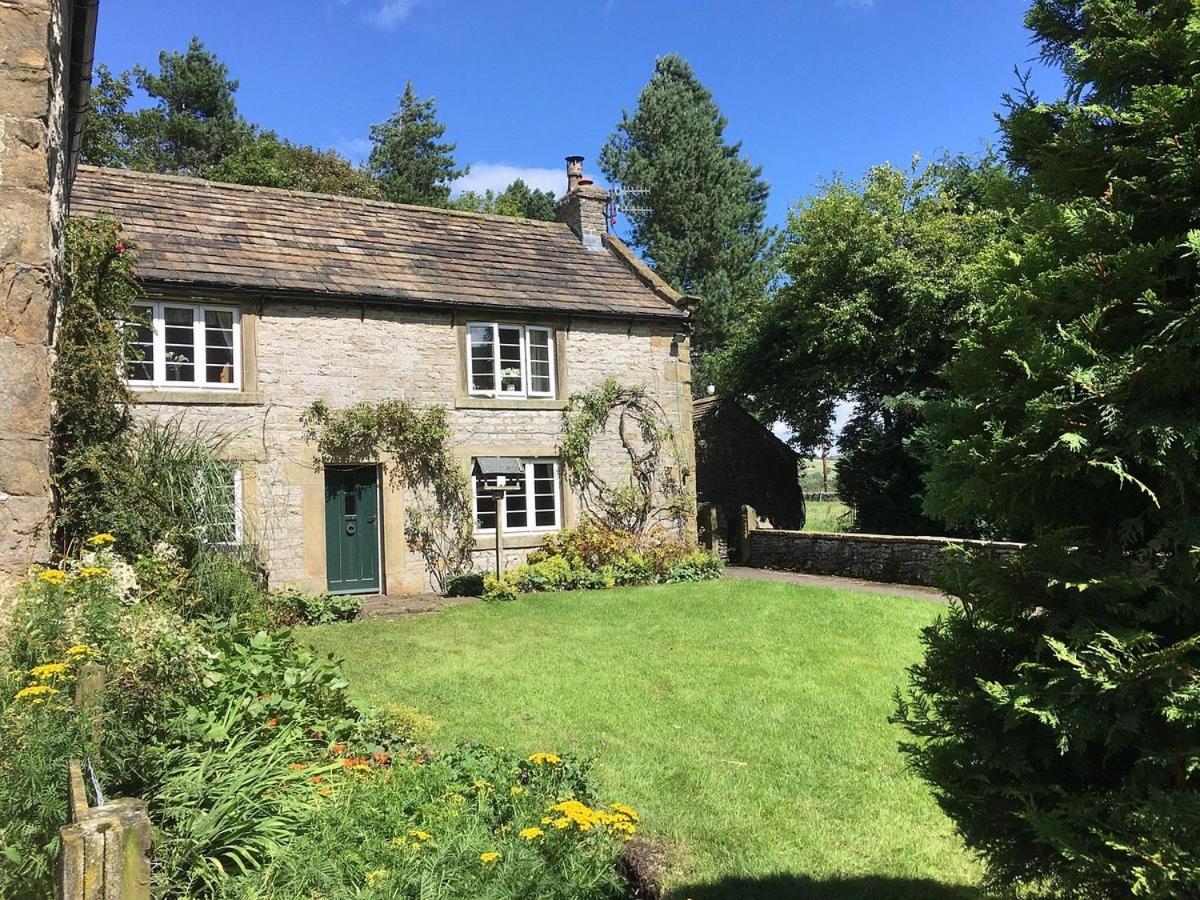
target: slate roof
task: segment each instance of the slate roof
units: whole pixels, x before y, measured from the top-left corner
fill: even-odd
[[[72,190],[71,215],[110,214],[119,221],[136,248],[138,276],[146,286],[336,301],[363,301],[520,311],[532,310],[614,318],[686,318],[682,299],[616,239],[606,235],[602,250],[587,250],[567,225],[457,212],[335,196],[209,182],[198,179],[80,166]]]

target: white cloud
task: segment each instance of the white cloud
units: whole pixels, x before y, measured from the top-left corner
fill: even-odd
[[[515,180],[520,179],[533,189],[553,192],[557,197],[565,192],[566,184],[565,166],[561,169],[555,168],[527,167],[485,162],[475,162],[470,164],[470,172],[453,183],[453,191],[455,195],[468,191],[482,193],[487,190],[501,191]]]
[[[384,28],[389,28],[397,25],[408,17],[421,0],[384,0],[366,17],[370,22]]]
[[[338,142],[334,148],[353,163],[360,163],[366,159],[372,148],[372,142],[367,138],[354,138]]]

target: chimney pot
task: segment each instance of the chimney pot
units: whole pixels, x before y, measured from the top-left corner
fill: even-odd
[[[582,165],[584,157],[579,155],[566,156],[567,168],[567,189],[568,193],[576,187],[582,177]]]

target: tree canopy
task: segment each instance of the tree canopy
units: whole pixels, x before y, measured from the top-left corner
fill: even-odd
[[[718,379],[723,387],[747,397],[764,420],[785,422],[797,446],[808,452],[832,439],[829,431],[838,402],[853,401],[856,409],[840,437],[839,494],[855,508],[858,528],[889,533],[928,533],[939,528],[922,514],[924,464],[912,443],[925,403],[940,388],[939,370],[950,357],[955,335],[968,323],[976,298],[977,260],[998,234],[1005,215],[997,210],[1016,189],[994,160],[950,159],[906,172],[887,165],[872,168],[860,183],[835,180],[791,210],[778,254],[783,277],[767,302],[758,305],[737,330]]]
[[[449,202],[451,208],[468,211],[525,218],[544,221],[554,221],[556,197],[552,191],[543,191],[529,187],[522,179],[516,179],[506,187],[504,191],[497,193],[489,189],[482,194],[470,191],[461,194]]]
[[[930,406],[925,442],[931,457],[927,511],[956,524],[982,523],[1030,536],[1026,551],[998,561],[975,553],[957,566],[947,587],[963,600],[925,633],[926,653],[897,716],[913,736],[906,750],[970,845],[984,853],[994,885],[1032,884],[1063,896],[1178,897],[1200,895],[1200,859],[1194,841],[1200,822],[1200,515],[1200,148],[1200,10],[1188,0],[1036,0],[1025,17],[1045,60],[1060,66],[1069,83],[1065,97],[1047,103],[1023,89],[1010,99],[1001,123],[1007,159],[1031,186],[1030,201],[983,261],[979,312],[946,369],[948,394]]]
[[[382,197],[380,187],[368,173],[356,167],[335,151],[294,144],[277,136],[274,132],[262,131],[242,143],[237,149],[207,170],[206,175],[210,180],[375,199]]]
[[[457,168],[453,155],[456,145],[442,141],[446,128],[437,118],[435,98],[420,99],[410,80],[400,98],[397,109],[387,120],[371,127],[372,150],[367,165],[371,174],[378,182],[384,199],[395,202],[442,207],[448,206],[452,182],[467,173],[467,168]]]
[[[728,143],[724,134],[727,123],[712,96],[682,57],[672,54],[659,58],[632,114],[626,111],[602,150],[598,162],[609,182],[647,192],[635,201],[645,212],[628,211],[633,243],[659,275],[683,293],[699,297],[695,310],[693,348],[705,372],[703,358],[726,344],[733,321],[747,305],[759,300],[771,273],[764,258],[772,236],[764,226],[768,188],[761,171],[742,155],[740,143]]]

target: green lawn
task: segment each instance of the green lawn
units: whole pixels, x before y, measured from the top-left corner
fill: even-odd
[[[643,813],[644,830],[673,847],[672,898],[968,898],[979,872],[921,782],[905,772],[896,744],[900,731],[887,723],[893,691],[919,653],[917,630],[939,612],[934,602],[774,583],[726,580],[714,583],[523,597],[517,603],[471,604],[430,615],[321,627],[304,632],[313,645],[344,658],[353,689],[365,700],[413,705],[441,722],[440,739],[475,739],[521,750],[568,750],[596,755],[596,773],[607,800],[627,802]]]
[[[822,501],[812,500],[806,500],[806,518],[803,531],[813,531],[841,532],[851,530],[853,525],[853,513],[847,505],[839,499]]]

